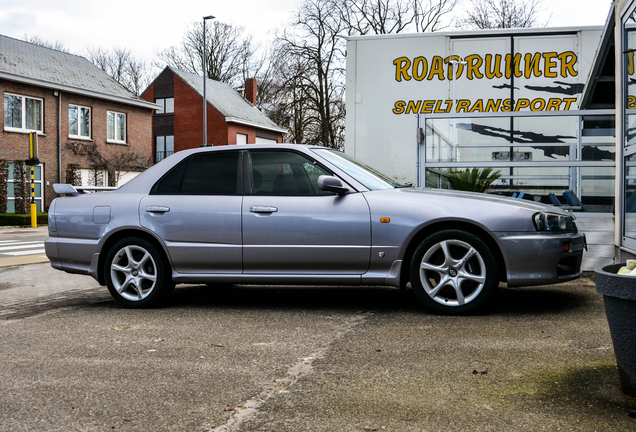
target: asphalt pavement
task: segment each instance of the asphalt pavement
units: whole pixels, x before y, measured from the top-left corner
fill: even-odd
[[[628,417],[628,410],[636,408],[636,400],[620,392],[613,350],[601,299],[591,277],[555,286],[512,289],[501,287],[490,310],[476,317],[449,317],[433,315],[422,309],[412,293],[381,287],[178,286],[168,307],[148,310],[121,309],[92,278],[55,271],[48,263],[0,267],[0,431],[265,431],[636,431],[636,419]]]

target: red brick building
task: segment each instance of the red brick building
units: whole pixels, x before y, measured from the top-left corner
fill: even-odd
[[[154,102],[163,107],[153,115],[153,132],[155,147],[155,162],[159,161],[173,152],[203,146],[203,80],[201,76],[189,73],[167,66],[140,96],[147,101]],[[256,80],[248,79],[246,83],[246,99],[225,83],[208,79],[206,83],[207,111],[207,128],[208,136],[206,141],[208,145],[224,145],[275,142],[282,143],[285,130],[279,127],[256,108]]]
[[[40,163],[35,172],[35,188],[38,211],[46,210],[55,196],[52,184],[66,181],[69,167],[84,177],[83,184],[89,183],[89,172],[95,173],[92,183],[108,184],[108,173],[104,166],[97,166],[94,159],[78,153],[77,149],[93,147],[105,160],[110,161],[125,153],[133,152],[142,160],[152,158],[152,114],[157,105],[145,101],[128,91],[104,72],[82,57],[32,44],[0,35],[0,91],[5,102],[0,106],[0,115],[4,120],[0,141],[0,159],[9,162],[7,192],[7,212],[14,212],[16,201],[14,170],[15,162],[28,159],[29,132],[37,130]],[[129,177],[134,174],[118,171],[116,175],[121,184],[120,176]]]

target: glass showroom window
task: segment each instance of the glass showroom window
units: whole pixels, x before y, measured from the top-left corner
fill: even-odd
[[[4,111],[5,129],[24,130],[33,131],[33,130],[42,132],[43,118],[43,100],[14,94],[5,93],[4,98]]]
[[[636,126],[636,90],[632,84],[636,75],[635,57],[636,51],[636,13],[632,5],[632,12],[625,15],[622,20],[622,39],[623,63],[621,82],[623,104],[624,130],[622,139],[623,145],[623,183],[622,187],[623,201],[623,240],[622,244],[636,250]]]
[[[69,105],[69,136],[73,137],[90,138],[91,134],[90,113],[90,109],[91,108],[73,105]]]
[[[125,143],[126,141],[126,114],[107,111],[107,140],[110,141]]]
[[[155,114],[169,114],[174,113],[174,98],[157,98],[159,99],[155,99],[155,103],[161,106],[163,108],[156,110]]]
[[[168,135],[166,136],[156,136],[156,148],[155,159],[156,163],[166,158],[174,153],[174,135]]]

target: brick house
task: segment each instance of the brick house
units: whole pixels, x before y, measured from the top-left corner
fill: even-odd
[[[201,76],[186,72],[167,66],[141,95],[144,100],[158,104],[163,107],[153,115],[153,134],[155,145],[155,163],[176,151],[198,147],[203,144],[203,81]],[[256,79],[246,80],[246,99],[225,83],[207,79],[206,83],[207,113],[207,126],[208,136],[206,141],[208,145],[224,145],[275,142],[282,143],[285,130],[279,127],[256,108]]]
[[[38,211],[46,210],[55,196],[52,185],[59,182],[67,182],[70,168],[71,178],[82,174],[82,184],[112,184],[124,181],[136,173],[118,171],[108,181],[108,172],[105,168],[110,162],[126,154],[134,154],[147,162],[152,156],[152,114],[157,105],[147,102],[131,93],[104,72],[83,57],[39,46],[5,36],[0,35],[0,88],[4,101],[0,108],[4,124],[0,140],[0,160],[8,161],[7,212],[15,212],[14,165],[28,158],[29,132],[37,130],[40,163],[35,172],[35,188]],[[95,159],[81,154],[92,148],[107,164],[97,165]]]

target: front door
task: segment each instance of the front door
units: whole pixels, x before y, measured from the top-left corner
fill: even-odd
[[[244,274],[353,275],[362,274],[367,271],[370,259],[371,233],[370,214],[368,205],[362,194],[355,192],[341,196],[318,189],[317,180],[319,175],[334,175],[305,155],[291,151],[249,151],[249,169],[251,192],[245,195],[242,208],[243,224],[243,250]]]

